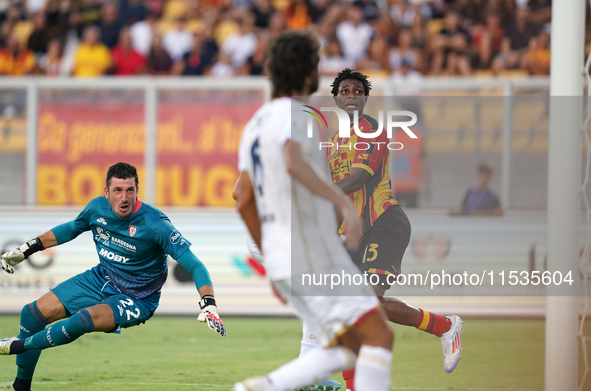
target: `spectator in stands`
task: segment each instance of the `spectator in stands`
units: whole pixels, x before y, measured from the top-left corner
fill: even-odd
[[[133,49],[131,42],[131,35],[128,27],[126,27],[121,30],[119,40],[119,45],[114,47],[111,51],[111,54],[113,62],[113,73],[116,75],[123,76],[136,75],[144,73],[146,66],[146,58]]]
[[[172,60],[173,61],[179,61],[185,53],[186,53],[190,50],[193,43],[193,35],[187,28],[187,22],[186,17],[182,16],[176,18],[174,27],[165,33],[162,39],[162,45]]]
[[[468,33],[460,25],[459,13],[456,10],[450,9],[446,12],[445,21],[445,26],[437,36],[433,37],[431,48],[433,55],[431,73],[438,76],[445,67],[447,75],[458,75],[467,76],[471,74],[471,67],[467,53],[470,40]]]
[[[27,43],[27,47],[35,53],[39,57],[47,52],[47,47],[50,39],[50,35],[46,25],[45,15],[42,13],[37,13],[33,18],[33,25],[34,27],[33,31],[29,37]]]
[[[421,11],[417,10],[415,5],[410,4],[409,0],[402,0],[395,4],[391,8],[390,13],[393,19],[403,28],[410,28],[415,20],[415,15]]]
[[[389,50],[387,41],[382,37],[377,36],[370,42],[366,56],[357,63],[357,67],[359,71],[371,77],[382,77],[387,76],[390,72],[389,59],[387,54]]]
[[[233,76],[237,73],[233,67],[232,68],[230,54],[221,52],[218,55],[218,60],[213,66],[210,71],[210,75],[214,77],[224,78],[228,78]]]
[[[130,25],[136,22],[144,20],[148,14],[148,10],[143,0],[124,0],[121,4],[121,23],[123,26]]]
[[[379,17],[381,12],[380,7],[377,0],[355,0],[353,3],[354,6],[360,8],[363,14],[363,19],[368,22],[376,21]]]
[[[100,22],[101,16],[101,3],[97,0],[80,0],[80,5],[76,14],[77,26],[78,38],[83,37],[84,32],[87,26],[92,26],[96,25]]]
[[[169,75],[173,66],[173,62],[167,51],[164,48],[162,44],[162,36],[155,34],[152,43],[147,63],[147,69],[149,74],[156,75]]]
[[[84,30],[83,41],[78,47],[75,54],[74,60],[73,75],[81,77],[94,77],[104,75],[111,66],[111,58],[109,50],[105,45],[100,42],[100,31],[98,27],[94,26],[89,26]]]
[[[264,74],[264,65],[266,57],[267,47],[269,43],[269,39],[268,34],[261,34],[257,42],[257,46],[254,54],[250,56],[240,70],[240,74],[245,75],[255,76],[259,76]]]
[[[220,49],[222,53],[229,55],[231,64],[235,71],[239,70],[249,57],[255,53],[257,45],[257,37],[253,30],[254,30],[254,19],[252,15],[248,13],[244,13],[238,20],[239,27],[237,32],[232,34],[225,40]]]
[[[527,2],[527,6],[530,12],[530,20],[534,23],[538,25],[543,25],[551,21],[551,16],[552,0],[530,0]]]
[[[49,0],[46,10],[46,21],[49,38],[56,38],[60,40],[60,45],[63,47],[65,43],[67,34],[70,28],[72,15],[74,14],[71,10],[71,0]]]
[[[250,10],[254,17],[254,23],[257,28],[262,29],[267,29],[269,26],[271,17],[277,10],[274,8],[271,0],[254,0],[251,5]]]
[[[319,65],[320,74],[324,76],[336,76],[341,71],[346,68],[355,69],[355,63],[349,60],[345,59],[342,53],[341,47],[336,37],[329,37],[324,53],[321,57]]]
[[[102,43],[111,49],[118,43],[120,32],[123,26],[120,19],[118,5],[113,1],[108,1],[103,4],[102,15],[99,25],[101,33]]]
[[[395,81],[408,81],[417,82],[421,80],[422,76],[420,72],[416,71],[406,59],[402,59],[399,67],[392,72],[392,79]],[[413,93],[409,95],[417,95],[420,91],[412,87],[409,88]],[[409,89],[408,86],[405,90],[405,94],[409,94]],[[397,93],[400,95],[400,92]]]
[[[398,70],[401,66],[404,61],[406,66],[412,69],[422,69],[422,57],[420,52],[412,47],[412,32],[408,29],[404,29],[400,31],[398,42],[398,47],[394,47],[390,50],[389,57],[389,64],[391,69]]]
[[[194,34],[192,49],[183,56],[181,60],[176,63],[173,67],[172,74],[178,75],[195,76],[205,75],[209,70],[213,64],[215,56],[215,51],[208,49],[208,44],[213,43],[215,46],[215,40],[210,40],[208,41],[203,31]]]
[[[504,30],[500,23],[499,15],[495,11],[489,10],[486,15],[486,24],[474,26],[473,31],[473,44],[475,52],[475,57],[474,66],[479,69],[489,69],[493,59],[500,51],[504,33]]]
[[[411,46],[421,52],[424,56],[429,45],[430,41],[430,35],[425,25],[423,16],[421,13],[417,12],[414,17],[412,25],[410,29],[412,37],[411,40]]]
[[[312,23],[311,10],[312,6],[309,0],[292,0],[288,6],[286,10],[286,24],[288,29],[304,29]]]
[[[550,35],[546,30],[542,30],[537,36],[531,38],[529,47],[523,59],[521,66],[521,68],[527,70],[529,74],[538,76],[545,75],[549,75],[550,69],[550,60],[551,56],[550,49]]]
[[[1,26],[0,31],[0,49],[8,48],[9,44],[9,38],[11,37],[13,30],[13,23],[8,21],[4,21]]]
[[[272,38],[278,37],[283,31],[285,28],[285,19],[283,13],[279,12],[275,12],[270,18],[269,23],[269,31]]]
[[[336,36],[341,46],[345,58],[350,61],[357,62],[363,58],[374,35],[374,29],[368,24],[363,21],[363,15],[362,10],[357,7],[349,7],[346,12],[346,20],[340,23],[336,27]]]
[[[47,53],[40,58],[38,64],[39,72],[44,75],[49,76],[67,76],[67,72],[65,69],[62,59],[62,47],[59,39],[55,38],[49,42],[48,46]]]
[[[130,30],[133,48],[144,57],[148,56],[159,17],[160,16],[152,12],[149,12],[144,20],[133,23]]]
[[[488,188],[488,184],[492,176],[492,169],[487,163],[480,163],[477,170],[477,177],[478,185],[467,190],[462,202],[461,210],[453,212],[451,214],[470,215],[502,215],[503,211],[497,196]]]
[[[501,44],[501,52],[494,58],[492,66],[493,73],[497,74],[506,69],[514,69],[520,66],[529,45],[530,39],[538,33],[538,27],[529,20],[529,10],[525,7],[519,7],[515,15],[515,19],[508,23],[505,27],[503,40]]]
[[[35,55],[32,51],[20,44],[20,38],[13,34],[8,38],[8,47],[0,51],[0,75],[7,75],[20,76],[30,74],[34,69],[36,64]]]

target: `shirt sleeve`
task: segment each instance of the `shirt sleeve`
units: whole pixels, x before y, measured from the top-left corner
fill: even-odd
[[[366,142],[369,146],[366,150],[361,149],[357,150],[352,163],[352,168],[361,168],[367,171],[373,176],[380,166],[389,152],[387,145],[388,143],[388,138],[379,136]]]
[[[168,218],[162,218],[157,221],[154,227],[154,239],[166,253],[176,260],[179,258],[190,248],[191,244],[188,240],[183,237],[179,231],[177,231]]]
[[[90,223],[90,219],[92,212],[92,206],[95,201],[93,200],[87,205],[81,213],[77,216],[75,220],[59,225],[51,229],[57,241],[59,245],[71,241],[82,233],[91,229]]]

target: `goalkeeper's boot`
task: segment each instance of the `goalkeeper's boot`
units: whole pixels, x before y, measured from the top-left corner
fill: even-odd
[[[235,384],[232,391],[272,391],[272,388],[267,379],[268,378],[261,377],[259,378],[251,378]]]
[[[12,338],[0,339],[0,355],[9,355],[10,353],[10,345],[15,341],[19,340],[19,338],[13,337]]]
[[[314,390],[317,391],[336,391],[340,389],[341,387],[341,383],[328,379],[330,380],[325,380],[315,384],[314,386]]]
[[[455,369],[461,357],[461,353],[462,349],[461,344],[461,335],[463,331],[463,322],[460,317],[456,315],[446,317],[451,321],[451,328],[440,337],[444,357],[443,362],[444,370],[449,373]]]

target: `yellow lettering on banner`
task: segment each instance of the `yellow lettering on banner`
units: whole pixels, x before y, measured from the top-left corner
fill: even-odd
[[[144,150],[144,123],[108,123],[74,122],[71,126],[69,134],[69,147],[67,153],[68,161],[75,163],[81,160],[81,157],[87,154],[97,154],[114,155],[118,154],[137,155],[143,154]]]
[[[241,133],[246,123],[240,123],[236,122],[230,117],[223,117],[218,114],[213,114],[207,121],[203,122],[199,129],[199,135],[196,142],[196,150],[202,153],[212,153],[218,151],[225,153],[237,153],[240,141]]]
[[[67,124],[65,122],[57,120],[53,113],[45,112],[39,117],[38,140],[38,144],[39,152],[54,152],[58,153],[65,151],[65,144],[67,128]]]
[[[66,180],[67,172],[66,168],[58,164],[39,164],[37,171],[37,203],[45,205],[61,205],[66,204],[67,200],[66,191]]]
[[[175,166],[170,166],[169,181],[171,182],[169,188],[171,192],[170,197],[171,204],[177,206],[194,206],[198,204],[200,200],[200,187],[202,182],[201,178],[202,174],[202,168],[199,166],[189,166],[186,170],[187,172],[185,177],[185,171],[182,166]]]
[[[192,152],[192,141],[186,140],[183,139],[183,115],[175,115],[172,120],[173,121],[167,122],[159,123],[158,128],[158,144],[157,149],[159,153],[182,153],[186,154]]]
[[[70,185],[71,187],[69,191],[69,200],[75,204],[85,204],[94,198],[103,194],[104,186],[104,174],[98,166],[87,164],[86,164],[75,167],[69,180]]]
[[[237,170],[233,167],[228,165],[214,165],[209,168],[206,174],[205,185],[205,191],[204,204],[210,206],[232,206],[235,202],[232,197],[233,188],[238,176]]]

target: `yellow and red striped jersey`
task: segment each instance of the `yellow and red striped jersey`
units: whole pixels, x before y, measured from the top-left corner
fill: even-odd
[[[385,131],[375,138],[362,138],[355,133],[351,124],[351,136],[347,138],[339,138],[338,130],[329,140],[331,146],[326,149],[333,183],[350,176],[352,168],[361,168],[365,170],[371,175],[362,188],[349,195],[353,202],[362,221],[362,234],[367,233],[381,214],[389,207],[398,203],[393,197],[389,172],[390,152],[387,146],[389,142]],[[371,133],[377,130],[378,124],[376,120],[366,114],[359,119],[359,130],[364,133]],[[344,233],[345,227],[341,226],[340,233]]]

